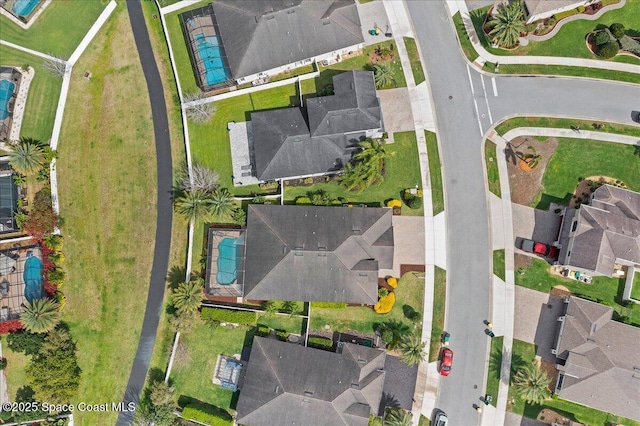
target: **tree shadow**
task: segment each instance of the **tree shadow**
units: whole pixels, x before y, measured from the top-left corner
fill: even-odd
[[[386,408],[401,408],[399,401],[395,397],[395,396],[390,394],[386,392],[383,392],[380,402],[378,413],[379,416],[383,416],[385,412]]]
[[[565,206],[568,206],[570,201],[573,194],[568,192],[563,198],[556,197],[546,193],[543,193],[540,200],[535,207],[537,209],[544,210],[548,210],[552,203]]]
[[[185,281],[187,271],[185,267],[178,266],[174,266],[168,271],[166,281],[167,279],[168,287],[172,290],[176,288],[179,284]]]
[[[517,156],[514,149],[513,148],[512,143],[508,142],[505,149],[504,148],[503,152],[505,156],[505,159],[507,163],[511,163],[512,165],[516,165],[517,163]]]

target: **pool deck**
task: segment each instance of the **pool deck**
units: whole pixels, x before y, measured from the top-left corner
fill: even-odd
[[[38,9],[35,14],[34,14],[29,18],[27,23],[23,22],[3,7],[0,7],[0,15],[7,17],[10,21],[24,29],[28,29],[35,23],[37,19],[50,4],[51,4],[52,0],[46,0],[44,4],[38,7]]]
[[[34,256],[42,259],[41,253],[39,247],[35,246],[30,246],[26,247],[21,247],[5,250],[0,250],[1,254],[11,257],[19,256],[16,260],[16,266],[14,271],[4,275],[0,275],[0,282],[7,281],[9,285],[8,295],[3,297],[0,293],[0,307],[7,307],[9,311],[9,318],[0,318],[0,322],[9,319],[18,319],[22,309],[22,304],[26,302],[24,295],[25,283],[24,284],[23,274],[28,251],[32,252]]]
[[[35,74],[33,67],[29,67],[27,71],[22,70],[17,65],[14,69],[21,71],[22,77],[19,84],[15,102],[12,113],[10,130],[8,138],[9,141],[15,141],[19,140],[21,127],[25,110],[29,88]],[[0,149],[10,150],[8,146],[4,143],[0,142]]]
[[[239,238],[244,234],[244,230],[219,229],[211,228],[208,233],[208,240],[207,245],[208,249],[207,266],[206,293],[210,296],[235,297],[242,297],[243,293],[243,285],[236,280],[233,284],[227,285],[222,285],[217,282],[216,276],[218,271],[217,262],[219,255],[218,245],[223,238]]]

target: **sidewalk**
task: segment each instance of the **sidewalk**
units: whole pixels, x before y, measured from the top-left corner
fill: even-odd
[[[640,65],[636,65],[619,62],[615,62],[581,58],[573,58],[546,56],[517,56],[495,55],[489,52],[483,47],[479,41],[478,36],[472,23],[467,6],[464,0],[455,0],[455,6],[450,4],[454,2],[448,2],[452,16],[458,9],[460,13],[470,40],[479,57],[474,62],[481,68],[485,62],[489,62],[512,65],[520,64],[552,65],[584,67],[626,72],[640,74]]]

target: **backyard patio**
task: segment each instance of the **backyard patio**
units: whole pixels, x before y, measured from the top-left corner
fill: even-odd
[[[24,293],[26,292],[32,295],[29,297],[38,298],[45,293],[42,288],[42,268],[41,253],[39,247],[34,245],[26,246],[15,245],[16,247],[0,249],[0,322],[9,320],[18,319],[23,308],[22,306],[27,300]],[[25,280],[31,282],[30,289],[26,289],[27,285]]]

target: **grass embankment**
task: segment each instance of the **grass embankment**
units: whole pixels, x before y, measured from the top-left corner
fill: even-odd
[[[317,330],[324,330],[327,324],[331,326],[331,331],[339,331],[352,330],[367,333],[374,333],[376,324],[392,320],[400,321],[408,324],[412,323],[404,316],[403,305],[408,305],[422,314],[423,310],[424,273],[408,272],[400,279],[395,290],[396,301],[390,313],[382,315],[376,313],[371,307],[348,307],[340,309],[328,308],[312,308],[310,328]]]
[[[501,198],[501,194],[499,170],[497,160],[497,147],[495,143],[486,139],[484,147],[486,169],[487,173],[488,187],[489,191]]]
[[[592,284],[587,284],[573,280],[563,278],[557,275],[552,275],[549,271],[549,264],[541,259],[532,259],[532,265],[525,269],[517,269],[515,276],[515,284],[542,292],[547,293],[555,286],[562,285],[577,296],[596,301],[605,305],[613,307],[618,314],[629,317],[634,325],[640,326],[640,305],[633,304],[628,308],[621,306],[622,293],[624,288],[624,279],[617,279],[606,277],[593,277]]]
[[[493,271],[494,275],[498,276],[501,280],[505,281],[505,249],[499,250],[493,250]]]
[[[432,204],[433,216],[434,216],[444,211],[445,207],[443,182],[440,157],[438,148],[437,137],[435,133],[429,131],[425,131],[429,170],[432,194]]]
[[[544,117],[515,117],[506,120],[497,125],[495,129],[498,134],[503,135],[510,130],[521,127],[539,127],[552,128],[569,129],[573,126],[579,127],[583,130],[597,131],[598,132],[619,134],[623,135],[640,137],[640,128],[636,126],[631,126],[614,123],[566,118]],[[602,125],[602,129],[597,129],[594,125]]]
[[[418,50],[417,45],[415,39],[408,37],[403,38],[407,51],[415,83],[417,85],[425,81],[425,77]]]
[[[34,68],[35,74],[33,79],[30,83],[26,106],[24,111],[20,135],[26,137],[32,137],[45,142],[50,140],[62,83],[62,78],[54,76],[43,68],[44,59],[0,44],[0,54],[3,66],[12,66],[19,68],[28,65]]]
[[[500,381],[503,345],[504,337],[501,336],[491,339],[490,355],[488,369],[486,391],[486,395],[491,395],[493,398],[490,405],[496,406]]]
[[[445,312],[446,302],[446,271],[434,265],[434,296],[432,322],[431,338],[431,342],[429,350],[429,362],[433,362],[437,360],[441,346],[441,340],[444,329]]]
[[[2,39],[40,52],[57,56],[68,59],[101,13],[108,1],[94,0],[83,0],[81,8],[77,2],[69,1],[52,1],[28,30],[23,29],[4,16],[0,16],[0,27],[2,27]],[[3,57],[3,66],[6,64]]]
[[[136,350],[143,317],[153,255],[156,220],[156,189],[155,150],[150,104],[143,72],[138,57],[125,4],[120,3],[111,18],[100,31],[78,63],[72,76],[60,141],[58,161],[58,182],[61,214],[66,218],[64,228],[67,281],[65,293],[68,301],[62,318],[69,324],[78,346],[78,362],[83,372],[79,393],[74,402],[100,403],[121,400]],[[114,423],[117,413],[77,412],[75,422],[88,425]],[[90,82],[81,76],[88,68],[94,74]]]

